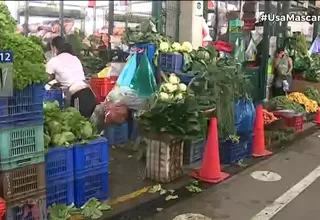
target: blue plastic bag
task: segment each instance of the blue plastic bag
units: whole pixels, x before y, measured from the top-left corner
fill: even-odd
[[[253,102],[249,100],[236,100],[234,104],[234,108],[235,126],[238,134],[245,134],[252,133],[253,131],[254,124],[255,118],[255,108]]]
[[[116,85],[118,87],[129,87],[134,77],[136,71],[137,63],[137,55],[135,52],[130,58],[120,74],[117,80]]]

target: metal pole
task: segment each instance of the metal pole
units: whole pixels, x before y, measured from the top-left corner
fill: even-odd
[[[176,19],[176,30],[175,37],[175,41],[179,41],[179,35],[180,17],[181,11],[180,7],[181,1],[177,1],[176,6],[177,4]],[[207,15],[205,19],[206,19],[207,21],[208,17]],[[208,5],[206,0],[205,3],[207,5]]]
[[[270,22],[266,21],[263,25],[263,36],[262,43],[263,41],[262,48],[262,55],[260,71],[261,75],[260,84],[259,86],[261,90],[262,95],[261,93],[260,101],[262,101],[266,96],[266,91],[267,73],[268,68],[269,52],[269,47],[270,27]],[[271,9],[271,6],[272,2],[270,1],[265,1],[265,13],[270,13]]]
[[[62,0],[60,0],[59,11],[60,28],[60,36],[64,36],[64,11],[63,13],[64,9],[64,1]]]
[[[215,0],[215,6],[214,4],[215,8],[215,28],[214,26],[215,30],[215,40],[218,40],[219,34],[218,28],[219,18],[219,5],[218,7],[219,1],[217,0]]]
[[[96,17],[97,13],[96,8],[95,6],[93,9],[93,31],[97,30],[96,29]]]
[[[313,23],[313,40],[317,37],[320,30],[319,25],[320,27],[320,22],[318,21],[317,21]],[[316,9],[315,12],[318,17],[320,14],[320,10],[318,9]]]
[[[290,10],[291,2],[292,1],[283,1],[282,4],[282,14],[288,14]],[[282,23],[281,32],[283,37],[284,35],[285,37],[286,30],[287,32],[288,22],[286,21]]]
[[[29,25],[28,27],[29,19],[29,1],[25,1],[25,5],[24,18],[25,19],[24,24],[24,32],[26,37],[28,36],[29,30]]]
[[[109,5],[108,18],[108,33],[109,37],[108,44],[109,53],[108,57],[110,57],[107,59],[112,60],[111,42],[111,36],[113,35],[114,23],[114,1],[109,1]]]

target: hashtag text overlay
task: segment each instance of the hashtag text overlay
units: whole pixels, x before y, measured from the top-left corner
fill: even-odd
[[[264,14],[260,16],[260,21],[280,22],[315,22],[320,21],[320,15],[299,15],[291,13],[291,14],[280,15],[272,13],[268,14]]]

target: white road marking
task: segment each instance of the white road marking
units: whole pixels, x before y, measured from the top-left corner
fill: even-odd
[[[254,216],[251,220],[269,220],[273,217],[281,210],[298,196],[306,189],[316,180],[320,177],[320,166],[319,166],[315,169],[305,177],[299,182],[279,197],[271,204],[264,208],[261,212]]]
[[[251,173],[251,177],[257,180],[262,181],[269,182],[273,182],[281,180],[281,176],[279,174],[269,171],[255,171]]]

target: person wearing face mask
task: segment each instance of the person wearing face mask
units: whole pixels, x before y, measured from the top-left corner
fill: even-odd
[[[90,87],[85,81],[85,75],[81,61],[78,58],[75,54],[71,45],[62,37],[59,36],[52,39],[51,46],[52,51],[55,56],[48,61],[46,65],[46,71],[49,75],[49,81],[55,79],[60,85],[60,86],[64,92],[67,106],[69,105],[78,109],[82,116],[89,118],[92,114],[96,106],[96,100],[95,96]]]
[[[279,96],[284,95],[290,91],[290,89],[292,82],[292,72],[293,66],[292,59],[284,53],[284,48],[278,48],[276,52],[276,56],[274,60],[274,83],[273,88],[274,86],[274,91],[273,95],[275,96]]]

